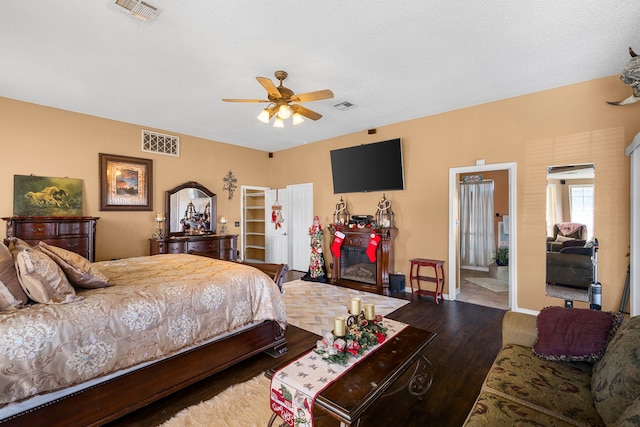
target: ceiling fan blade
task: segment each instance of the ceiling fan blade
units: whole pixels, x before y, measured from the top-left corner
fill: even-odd
[[[297,102],[308,102],[320,100],[333,98],[334,96],[333,92],[327,89],[323,90],[305,93],[292,96],[290,100]]]
[[[273,83],[271,79],[263,77],[256,77],[259,83],[263,86],[270,96],[276,99],[281,98],[281,95],[274,83]]]
[[[314,111],[308,109],[300,105],[295,104],[291,106],[291,107],[294,113],[298,113],[314,121],[319,119],[322,118],[322,115]]]
[[[267,100],[249,99],[225,99],[227,98],[221,100],[224,102],[239,102],[258,103],[267,103],[271,101]]]

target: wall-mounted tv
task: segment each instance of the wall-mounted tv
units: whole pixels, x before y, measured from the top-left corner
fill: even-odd
[[[379,142],[330,151],[334,192],[336,194],[341,193],[404,190],[404,179],[402,149],[400,138]]]

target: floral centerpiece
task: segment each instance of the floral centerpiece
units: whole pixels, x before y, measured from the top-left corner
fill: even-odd
[[[331,332],[325,334],[322,339],[317,341],[317,345],[314,351],[318,354],[322,355],[323,360],[344,365],[348,362],[349,357],[357,357],[362,355],[367,349],[384,342],[387,336],[387,329],[384,325],[383,320],[383,316],[377,314],[373,320],[367,320],[362,314],[357,317],[355,321],[347,327],[344,337],[337,337]]]

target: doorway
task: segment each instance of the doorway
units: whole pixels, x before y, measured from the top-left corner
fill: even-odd
[[[491,276],[498,274],[497,271],[489,271],[488,266],[481,265],[486,261],[478,260],[472,269],[461,269],[462,262],[461,255],[461,231],[462,205],[458,199],[461,192],[460,181],[461,177],[467,175],[489,175],[494,171],[506,171],[507,175],[508,210],[503,216],[499,211],[497,217],[492,216],[491,220],[495,226],[495,246],[505,245],[509,247],[509,262],[508,271],[503,271],[501,277],[507,284],[507,296],[503,295],[498,301],[502,300],[500,308],[513,310],[517,304],[516,270],[517,264],[516,231],[516,163],[503,163],[505,164],[479,165],[455,168],[451,168],[449,174],[449,198],[450,202],[449,213],[449,280],[448,299],[472,302],[482,304],[483,291],[488,296],[492,296],[494,291],[490,289],[492,284],[490,280],[477,280],[475,282],[485,284],[472,301],[464,295],[464,289],[473,289],[466,287],[466,280],[471,277],[478,279],[485,277],[492,280]],[[488,302],[482,305],[497,305],[494,303]],[[499,222],[502,226],[498,227]],[[508,234],[503,232],[507,230]]]

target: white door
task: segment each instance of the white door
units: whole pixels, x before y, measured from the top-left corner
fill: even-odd
[[[288,243],[288,227],[289,221],[287,197],[289,191],[283,188],[278,190],[266,190],[265,221],[266,257],[265,262],[281,264],[279,263],[289,264]],[[283,221],[278,222],[278,227],[273,221],[273,217],[279,215]],[[281,210],[273,208],[279,205]]]
[[[286,220],[290,220],[288,227],[289,239],[289,260],[291,261],[290,268],[294,270],[303,271],[308,271],[310,255],[310,237],[308,231],[313,222],[313,183],[308,184],[288,185],[287,188],[288,192],[289,218]]]

